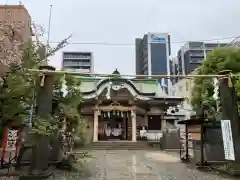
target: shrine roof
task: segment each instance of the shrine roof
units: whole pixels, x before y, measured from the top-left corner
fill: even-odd
[[[105,89],[110,86],[117,86],[128,89],[132,94],[132,95],[137,97],[137,99],[146,100],[154,100],[156,101],[161,99],[165,99],[165,100],[169,99],[173,99],[181,101],[184,98],[180,97],[168,96],[162,89],[159,85],[158,80],[156,79],[134,79],[118,77],[110,77],[106,78],[94,77],[78,77],[81,81],[82,82],[80,88],[83,94],[83,98],[86,99],[91,99],[96,97]]]
[[[79,77],[80,81],[81,79],[81,84],[80,88],[83,93],[91,92],[92,91],[97,89],[100,85],[111,81],[116,82],[125,82],[130,84],[135,88],[141,93],[156,93],[157,89],[157,80],[155,79],[130,79],[118,77],[101,78],[97,77]],[[153,94],[148,94],[151,95],[155,95]]]

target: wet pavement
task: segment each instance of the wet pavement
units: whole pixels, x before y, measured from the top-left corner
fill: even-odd
[[[229,180],[232,178],[224,178],[215,173],[207,172],[202,172],[194,168],[189,168],[184,164],[180,162],[178,156],[163,152],[157,151],[137,151],[117,150],[112,151],[95,151],[89,152],[95,159],[98,164],[98,169],[95,168],[95,171],[93,171],[91,177],[87,179],[96,180],[145,180]]]
[[[84,173],[72,173],[59,171],[54,173],[55,175],[48,180],[56,180],[120,180],[229,180],[234,179],[220,176],[216,173],[212,172],[204,172],[200,171],[195,168],[189,168],[184,164],[180,162],[177,154],[172,154],[164,152],[158,151],[136,151],[118,150],[104,151],[99,150],[88,152],[94,157],[88,160],[83,164],[85,164],[83,169]]]

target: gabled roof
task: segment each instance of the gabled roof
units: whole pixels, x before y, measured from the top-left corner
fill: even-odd
[[[97,97],[106,89],[112,88],[114,86],[120,88],[125,88],[137,99],[145,100],[149,100],[151,97],[155,97],[156,93],[154,92],[150,93],[140,92],[130,80],[121,78],[106,78],[108,79],[103,79],[96,85],[95,89],[94,89],[90,91],[82,92],[83,94],[83,98],[86,99],[92,99]]]
[[[112,82],[123,83],[128,84],[137,94],[145,96],[152,96],[152,97],[156,95],[156,93],[155,92],[151,93],[148,93],[140,92],[130,80],[121,78],[109,78],[111,79],[107,78],[109,79],[104,79],[97,84],[96,89],[92,90],[93,91],[83,92],[83,95],[88,95],[93,93],[97,93],[95,92],[100,89],[100,87],[104,85],[105,84]]]

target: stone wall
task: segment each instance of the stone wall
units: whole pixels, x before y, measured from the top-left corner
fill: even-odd
[[[204,143],[205,151],[205,159],[209,161],[224,161],[224,149],[223,145],[222,134],[221,127],[211,128],[210,127],[205,129],[205,145]]]
[[[161,147],[163,149],[180,149],[180,139],[178,129],[165,129],[167,130],[163,131],[163,135],[160,141]]]
[[[201,157],[201,147],[200,142],[201,144],[200,140],[190,140],[189,143],[189,147],[192,147],[190,148],[189,149],[189,154],[192,158],[193,163],[198,163],[196,162],[200,161]]]
[[[225,160],[224,155],[224,150],[223,146],[221,128],[219,127],[216,128],[208,127],[206,129],[205,127],[204,140],[204,160],[207,161],[223,161]],[[193,162],[195,163],[199,161],[201,157],[200,142],[201,144],[200,140],[193,140],[191,141],[193,149],[194,150],[190,150],[189,148],[189,152],[192,151],[193,153]]]

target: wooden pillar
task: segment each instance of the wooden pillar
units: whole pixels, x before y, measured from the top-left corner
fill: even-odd
[[[94,120],[92,121],[94,121],[93,125],[94,123],[93,134],[93,142],[97,142],[98,140],[98,123],[99,125],[98,121],[98,117],[99,113],[97,109],[94,109]]]
[[[132,141],[135,142],[136,142],[136,110],[132,110],[131,112],[132,126]]]

